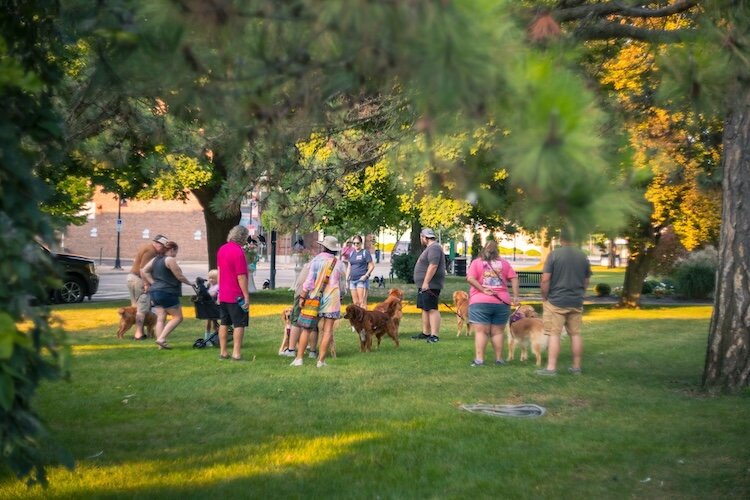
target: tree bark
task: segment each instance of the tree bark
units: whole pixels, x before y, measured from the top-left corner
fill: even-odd
[[[619,301],[619,307],[634,308],[639,308],[642,293],[643,283],[651,267],[654,258],[653,252],[645,251],[638,251],[629,256],[624,278],[622,294]]]
[[[230,229],[239,223],[241,216],[238,205],[236,214],[220,217],[215,214],[209,205],[216,195],[218,191],[208,188],[200,188],[192,191],[198,201],[203,208],[204,219],[206,224],[207,256],[209,269],[215,269],[217,264],[216,255],[219,247],[226,242],[226,238]]]
[[[723,193],[717,280],[713,312],[710,324],[707,351],[703,376],[703,387],[712,391],[735,392],[747,386],[750,378],[750,282],[750,201],[748,197],[750,190],[750,82],[741,80],[735,92],[724,127],[723,144]]]

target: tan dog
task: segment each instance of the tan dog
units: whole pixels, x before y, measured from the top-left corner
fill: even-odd
[[[386,299],[382,302],[374,306],[373,310],[383,312],[390,316],[396,329],[396,334],[398,334],[400,323],[403,316],[402,309],[402,303],[404,294],[402,290],[397,288],[391,288]]]
[[[529,305],[523,305],[518,307],[516,311],[511,318],[509,329],[510,333],[508,340],[509,345],[508,356],[508,361],[512,361],[514,357],[515,348],[517,344],[521,345],[520,361],[526,361],[528,358],[528,347],[530,343],[536,358],[536,366],[541,366],[542,358],[542,351],[546,349],[547,341],[544,331],[543,322],[538,316],[533,307]]]
[[[373,334],[377,339],[377,345],[379,349],[382,336],[388,334],[394,341],[397,347],[399,347],[399,342],[394,323],[387,313],[379,311],[369,311],[356,305],[352,304],[347,306],[344,318],[349,320],[351,325],[359,335],[360,339],[360,352],[371,352]]]
[[[287,306],[282,312],[281,316],[281,320],[284,326],[284,332],[281,345],[279,349],[279,353],[280,355],[289,348],[289,341],[291,330],[291,318],[292,308]]]
[[[458,290],[453,293],[453,299],[454,307],[457,319],[457,337],[461,335],[465,329],[467,336],[471,334],[471,327],[468,320],[469,298],[468,294],[464,291]]]
[[[129,306],[120,308],[118,311],[120,318],[119,327],[117,333],[117,338],[123,338],[125,332],[126,332],[136,323],[136,307]],[[150,311],[145,314],[144,321],[144,335],[151,338],[155,338],[154,330],[156,323],[156,315]]]

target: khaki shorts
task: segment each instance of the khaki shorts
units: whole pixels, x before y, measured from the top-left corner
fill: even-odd
[[[566,308],[558,307],[547,301],[543,301],[543,323],[545,335],[554,336],[560,336],[563,328],[567,331],[568,335],[573,336],[581,334],[583,308]]]
[[[139,277],[129,272],[127,279],[127,285],[131,302],[131,305],[137,308],[137,312],[144,314],[151,310],[150,296],[144,291],[143,280]]]

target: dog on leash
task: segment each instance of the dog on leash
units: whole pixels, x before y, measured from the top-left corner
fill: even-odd
[[[117,333],[117,338],[122,339],[124,335],[136,322],[136,307],[130,306],[121,308],[117,311],[120,317],[119,326]],[[144,335],[151,338],[155,337],[154,331],[156,323],[156,315],[150,311],[145,314],[144,321]]]
[[[521,348],[520,361],[526,361],[528,358],[528,347],[531,346],[536,358],[536,366],[541,366],[542,358],[542,351],[546,348],[547,340],[544,333],[543,321],[538,316],[533,307],[529,305],[523,305],[518,307],[511,317],[509,326],[510,334],[508,340],[509,345],[508,356],[508,361],[514,360],[515,347],[520,344]]]
[[[291,325],[291,320],[292,308],[288,307],[282,311],[281,316],[281,320],[284,327],[284,332],[281,345],[279,349],[279,355],[281,355],[289,349],[289,342],[292,324]]]
[[[384,301],[374,306],[373,310],[385,313],[392,319],[398,336],[400,322],[403,316],[402,307],[402,303],[404,294],[402,290],[398,288],[390,288],[388,295]]]
[[[377,338],[377,346],[379,348],[383,335],[388,334],[394,341],[397,347],[399,347],[399,341],[394,323],[387,313],[379,311],[369,311],[357,305],[351,304],[347,306],[344,318],[349,320],[351,325],[359,335],[360,339],[360,352],[371,352],[373,335]]]
[[[465,329],[467,336],[471,334],[471,327],[468,320],[469,298],[468,294],[464,291],[459,290],[454,292],[452,297],[457,320],[457,337],[461,335]]]

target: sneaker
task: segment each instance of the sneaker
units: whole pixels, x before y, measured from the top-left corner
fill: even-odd
[[[430,336],[423,333],[420,333],[420,334],[412,336],[411,339],[416,340],[425,340],[429,338]]]
[[[308,357],[312,359],[316,359],[318,356],[318,352],[316,351],[310,351],[308,355]]]
[[[290,366],[303,366],[303,359],[299,358],[294,360],[290,363]]]
[[[536,375],[545,376],[556,376],[557,374],[557,370],[549,370],[545,368],[546,369],[540,369],[535,371]]]
[[[296,350],[294,349],[286,349],[280,353],[281,356],[288,357],[296,357]]]
[[[505,365],[505,361],[502,359],[495,361],[495,365],[501,366]]]
[[[477,360],[475,359],[471,364],[470,366],[473,367],[480,367],[485,366],[483,361]]]
[[[316,366],[318,368],[325,367],[329,366],[323,361],[318,360]]]
[[[439,337],[434,335],[430,336],[425,340],[429,343],[435,343],[439,342]]]
[[[581,375],[582,373],[582,369],[580,368],[569,367],[568,369],[568,373],[572,375]]]

